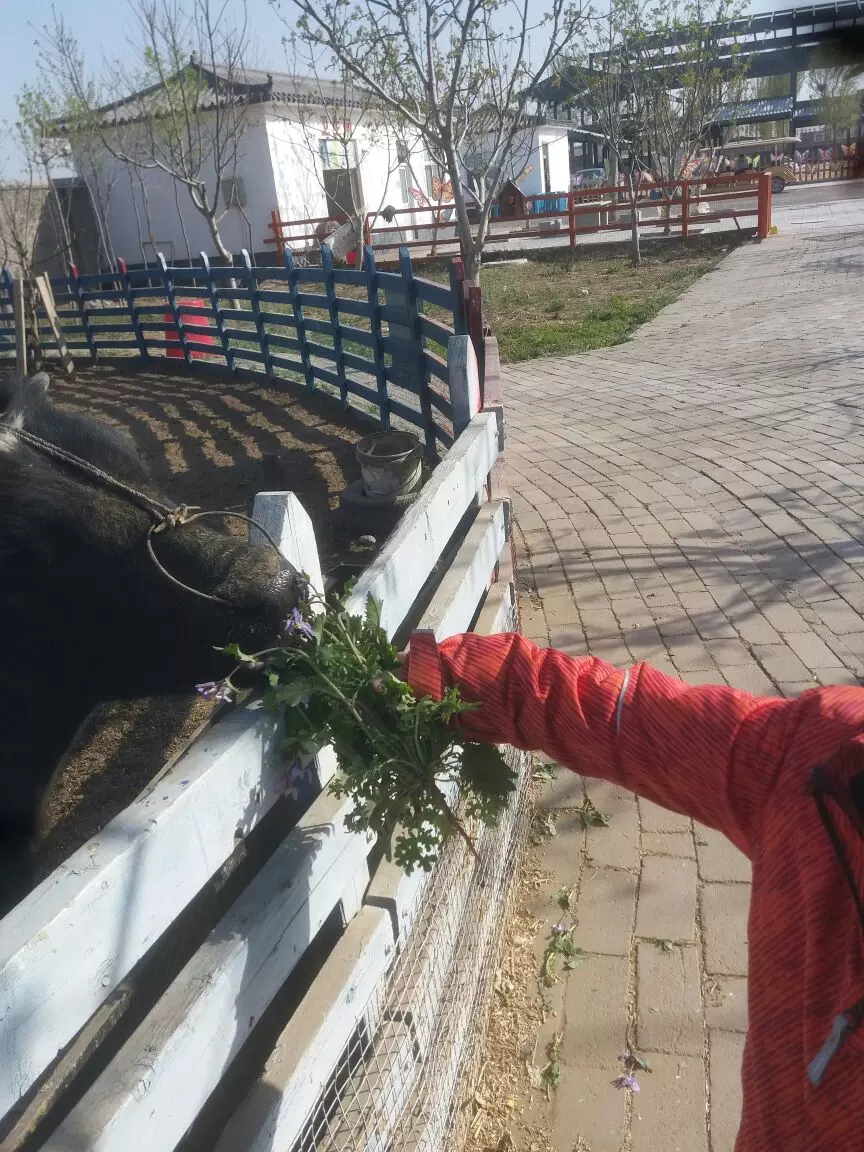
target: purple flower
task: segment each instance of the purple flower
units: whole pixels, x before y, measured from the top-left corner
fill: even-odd
[[[232,688],[228,684],[223,681],[216,682],[212,681],[209,682],[203,682],[196,685],[196,690],[204,699],[208,700],[230,702],[234,697]]]
[[[551,935],[554,937],[558,937],[568,934],[568,929],[561,921],[551,926]]]
[[[298,635],[305,639],[314,639],[314,632],[312,627],[304,617],[299,609],[295,607],[283,623],[282,628],[283,632],[290,635]]]
[[[640,1087],[635,1077],[632,1073],[628,1073],[619,1076],[614,1080],[614,1084],[617,1088],[622,1089],[628,1088],[637,1093],[640,1092]]]

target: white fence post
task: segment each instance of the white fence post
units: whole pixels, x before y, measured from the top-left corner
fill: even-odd
[[[311,587],[318,596],[323,597],[324,588],[320,561],[312,521],[295,494],[291,492],[261,492],[256,495],[253,508],[253,518],[259,522],[274,540],[283,556],[308,577]],[[268,542],[259,530],[253,526],[250,531],[251,544],[264,545]],[[318,611],[322,608],[316,604],[313,610]]]
[[[263,492],[256,495],[253,507],[253,518],[260,522],[274,540],[283,556],[308,577],[311,588],[317,597],[324,598],[324,585],[319,556],[312,521],[296,495],[290,492]],[[320,750],[315,759],[315,769],[322,789],[332,779],[336,769],[335,755],[330,747]],[[253,525],[249,537],[253,544],[263,544],[267,541]],[[311,610],[316,614],[324,609],[320,600],[312,603]]]

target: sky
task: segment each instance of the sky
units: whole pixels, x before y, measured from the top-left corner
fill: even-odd
[[[87,63],[97,70],[102,59],[122,56],[134,28],[124,0],[0,0],[0,40],[2,44],[3,66],[0,70],[0,124],[15,118],[15,97],[23,85],[34,81],[38,76],[37,30],[51,22],[52,3],[64,17],[85,53]],[[287,70],[285,51],[281,42],[285,27],[267,0],[247,0],[251,46],[250,63],[260,67]],[[5,179],[21,176],[20,165],[3,140],[0,144],[0,171]],[[778,0],[753,0],[749,11],[758,12],[793,6]],[[292,7],[289,0],[283,0],[283,12],[290,14]],[[546,0],[535,0],[539,10],[543,9]]]

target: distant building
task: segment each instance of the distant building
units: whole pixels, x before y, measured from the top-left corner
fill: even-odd
[[[274,209],[282,221],[304,221],[379,212],[382,208],[411,209],[417,216],[399,218],[394,238],[410,234],[411,224],[425,220],[424,208],[450,199],[448,181],[417,139],[397,141],[386,116],[375,117],[364,97],[339,83],[248,69],[229,75],[197,65],[213,101],[243,101],[245,126],[230,180],[223,180],[219,229],[224,244],[236,255],[245,247],[262,264],[278,260],[270,224]],[[102,210],[113,252],[131,264],[153,262],[158,251],[172,264],[196,261],[201,251],[214,258],[217,250],[206,221],[193,205],[187,191],[159,167],[142,168],[121,162],[95,143],[75,159],[76,170],[84,174]],[[566,191],[570,184],[567,127],[539,123],[530,126],[507,171],[525,194]],[[135,93],[103,110],[104,124],[132,142],[149,90]],[[286,238],[297,237],[298,248],[315,244],[310,231],[323,231],[318,225],[300,224],[286,229]],[[215,188],[215,170],[211,170],[207,188]]]

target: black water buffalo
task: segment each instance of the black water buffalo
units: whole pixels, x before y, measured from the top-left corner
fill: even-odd
[[[147,552],[146,539],[155,517],[129,496],[22,439],[16,432],[31,433],[81,458],[128,485],[153,496],[146,468],[130,439],[112,427],[84,414],[61,412],[49,401],[47,376],[41,375],[22,382],[0,382],[0,801],[0,914],[26,881],[27,862],[41,798],[56,765],[83,720],[99,701],[186,692],[197,682],[219,678],[228,671],[228,660],[214,649],[233,638],[248,645],[267,641],[296,600],[296,582],[272,549],[257,548],[199,522],[167,530],[151,539],[158,561],[176,580],[225,602],[215,602],[195,595],[168,579]]]

